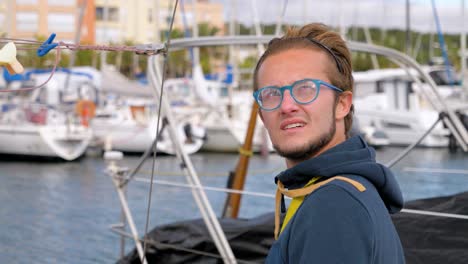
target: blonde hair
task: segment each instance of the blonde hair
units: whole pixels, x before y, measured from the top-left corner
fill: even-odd
[[[327,74],[330,81],[333,85],[340,88],[344,91],[348,91],[353,92],[354,86],[354,82],[352,74],[351,54],[345,42],[338,33],[333,31],[323,24],[319,23],[311,23],[299,28],[290,28],[284,36],[279,38],[275,38],[270,41],[266,50],[257,63],[254,73],[253,83],[254,91],[259,89],[258,84],[258,72],[265,59],[272,55],[291,49],[311,49],[324,52],[328,55],[330,61],[327,68]],[[345,133],[348,137],[351,129],[353,117],[354,107],[351,105],[351,110],[345,118]]]

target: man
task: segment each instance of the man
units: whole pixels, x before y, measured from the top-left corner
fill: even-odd
[[[283,222],[281,233],[268,254],[266,263],[405,263],[401,243],[389,214],[397,212],[404,206],[401,192],[393,175],[389,169],[375,162],[375,153],[360,136],[349,137],[352,121],[353,80],[350,53],[340,36],[321,24],[310,24],[298,29],[291,29],[284,37],[273,39],[257,64],[254,75],[254,96],[260,107],[260,116],[268,132],[276,151],[286,159],[287,169],[276,177],[278,186],[276,215],[280,202],[284,211],[283,194],[293,197]],[[279,231],[279,215],[275,230],[275,237]]]

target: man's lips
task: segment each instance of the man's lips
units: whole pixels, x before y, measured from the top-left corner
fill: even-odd
[[[307,123],[300,119],[289,119],[280,123],[280,126],[281,130],[285,130],[297,128],[305,126],[306,124]]]

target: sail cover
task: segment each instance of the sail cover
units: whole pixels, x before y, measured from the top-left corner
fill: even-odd
[[[406,262],[409,264],[468,263],[468,220],[406,213],[400,213],[392,216],[404,247]],[[157,227],[149,233],[148,238],[155,242],[148,246],[146,255],[149,263],[222,263],[215,246],[209,235],[202,219],[185,221]],[[270,247],[274,241],[273,235],[274,221],[274,213],[270,213],[251,219],[221,219],[220,222],[236,257],[240,263],[244,262],[263,263]],[[456,194],[456,195],[411,201],[405,204],[404,208],[456,214],[468,215],[468,192]],[[133,250],[127,255],[117,263],[140,263],[137,252]],[[205,256],[179,248],[208,252],[216,256]]]

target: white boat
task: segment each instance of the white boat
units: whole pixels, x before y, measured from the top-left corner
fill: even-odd
[[[96,114],[90,123],[94,133],[93,145],[108,149],[119,150],[117,151],[140,153],[145,152],[152,144],[156,137],[157,121],[157,108],[154,99],[149,92],[149,88],[138,84],[126,78],[115,70],[107,68],[103,77],[104,82],[110,87],[104,87],[107,93],[107,97],[96,110]],[[206,133],[204,128],[199,124],[195,122],[191,116],[177,118],[177,129],[185,150],[188,154],[192,154],[200,150],[204,142]],[[158,151],[175,156],[176,152],[163,121],[163,119],[160,124],[160,132],[159,139],[156,146]]]
[[[0,153],[9,154],[55,157],[70,161],[78,158],[84,154],[92,137],[92,130],[86,126],[86,120],[75,111],[76,102],[69,101],[65,104],[64,100],[69,94],[64,91],[63,81],[69,73],[63,72],[56,72],[53,78],[44,87],[31,91],[18,92],[3,94],[2,103],[2,112],[0,116]],[[75,76],[71,73],[69,81],[73,88],[79,87],[83,89],[72,89],[77,92],[72,97],[89,93],[89,79]],[[20,87],[28,84],[34,86],[42,83],[51,73],[33,73],[29,82],[20,82],[12,83],[9,88],[15,87],[20,89],[28,87]]]
[[[244,141],[250,117],[250,112],[253,102],[253,98],[250,91],[235,91],[229,92],[226,84],[216,81],[210,81],[205,79],[200,66],[195,66],[193,70],[193,78],[186,78],[168,79],[165,83],[165,88],[176,116],[191,115],[198,115],[202,126],[206,128],[207,138],[202,148],[204,151],[238,152]],[[261,120],[258,118],[254,136],[252,149],[257,152],[263,150],[272,151],[273,147]]]
[[[413,70],[407,71],[403,69],[382,69],[354,73],[355,83],[355,95],[354,99],[355,113],[359,121],[361,128],[368,127],[367,131],[383,131],[388,138],[389,145],[408,145],[412,143],[429,129],[439,116],[439,112],[435,110],[429,102],[434,95],[426,84],[419,84],[412,78],[419,78]],[[436,66],[422,68],[436,81],[438,91],[441,96],[454,110],[466,108],[468,104],[463,99],[463,91],[453,72],[451,73],[455,80],[453,85],[448,84],[444,67]],[[419,145],[429,147],[446,147],[449,143],[450,131],[440,122],[434,129]]]
[[[124,104],[115,103],[103,108],[97,110],[96,116],[92,119],[91,124],[94,134],[94,144],[100,145],[104,147],[119,151],[141,153],[145,151],[149,148],[156,137],[157,119],[156,108],[154,104],[150,103],[132,103],[128,101]],[[188,154],[192,154],[198,151],[204,143],[205,131],[203,127],[195,125],[187,120],[179,120],[177,127],[179,136],[182,140],[184,148]],[[160,120],[160,133],[157,145],[157,151],[172,155],[176,153],[163,120]]]

